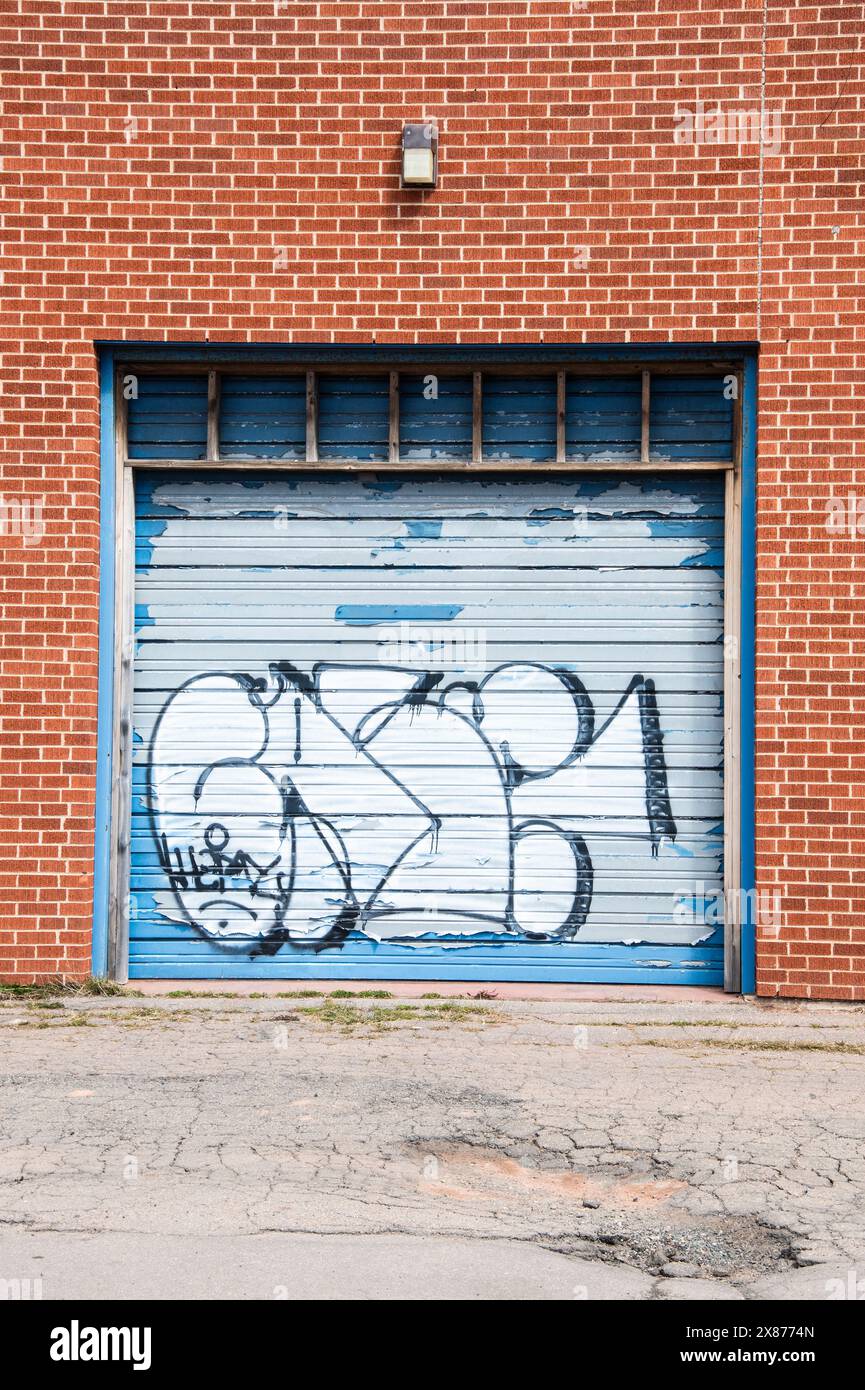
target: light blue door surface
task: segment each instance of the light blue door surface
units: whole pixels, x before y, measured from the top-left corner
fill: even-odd
[[[723,476],[369,474],[146,471],[137,476],[135,731],[130,917],[130,977],[248,977],[722,983],[722,942],[715,905],[722,885]]]

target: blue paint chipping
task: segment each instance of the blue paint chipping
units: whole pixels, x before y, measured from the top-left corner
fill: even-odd
[[[575,516],[573,509],[555,506],[557,507],[533,508],[527,521],[527,526],[546,526],[555,520],[574,520]]]
[[[423,538],[440,539],[442,532],[442,521],[430,520],[407,520],[403,523],[410,537]]]
[[[469,461],[472,453],[472,375],[451,376],[443,374],[423,376],[403,373],[400,377],[400,457],[409,460]]]
[[[357,459],[381,462],[387,462],[389,449],[389,374],[382,373],[377,375],[362,376],[320,375],[318,387],[318,453],[321,460]]]
[[[206,373],[199,375],[140,375],[137,379],[137,395],[128,401],[128,442],[129,456],[134,459],[175,459],[200,460],[207,456],[208,379]]]
[[[657,373],[652,379],[649,434],[651,459],[698,459],[708,461],[731,460],[733,449],[733,405],[730,380],[722,375],[696,375],[668,376]]]
[[[339,622],[362,626],[398,621],[403,622],[442,622],[451,621],[463,611],[462,606],[441,604],[431,605],[406,604],[386,605],[370,605],[345,604],[337,606],[334,612],[334,619]]]
[[[226,375],[221,384],[219,430],[221,458],[303,460],[306,452],[306,383],[305,372],[292,376],[256,376]]]
[[[491,377],[484,378],[482,410],[482,451],[485,459],[502,461],[516,459],[540,462],[554,459],[556,451],[557,384],[555,376],[517,377]]]
[[[569,373],[566,380],[565,433],[566,458],[577,461],[614,463],[639,460],[641,441],[641,375],[610,377]]]
[[[378,477],[373,479],[365,479],[361,482],[365,490],[375,495],[386,496],[397,494],[405,486],[405,480],[399,477],[385,478]],[[338,483],[340,479],[334,479]]]
[[[680,562],[681,567],[685,568],[694,567],[707,567],[723,571],[724,561],[724,550],[721,546],[717,547],[702,548],[691,555],[683,558]]]
[[[186,515],[184,508],[157,499],[156,494],[163,481],[161,475],[144,472],[139,474],[136,479],[136,491],[137,505],[140,515],[154,518]]]

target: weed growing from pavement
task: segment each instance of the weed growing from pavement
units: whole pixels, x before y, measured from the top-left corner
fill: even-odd
[[[313,989],[301,989],[297,990],[274,992],[257,991],[242,995],[236,992],[184,990],[169,991],[164,997],[174,999],[179,998],[202,999],[234,999],[247,998],[252,1000],[271,999],[315,998],[377,998],[388,999],[393,997],[391,992],[384,990],[372,990],[356,991],[340,990],[328,991]]]
[[[266,999],[270,998],[281,999],[312,998],[325,998],[327,992],[313,989],[303,989],[272,994],[263,992],[250,994],[248,997],[252,999]]]
[[[169,998],[216,999],[233,999],[246,998],[254,1000],[270,999],[318,998],[393,998],[392,993],[383,990],[350,991],[342,990],[328,991],[313,989],[300,989],[298,990],[274,992],[257,991],[242,995],[238,993],[218,992],[209,992],[193,990],[177,990],[168,992],[164,997]]]
[[[488,1019],[494,1016],[494,1011],[481,1006],[452,1001],[430,1004],[399,1004],[388,1007],[359,1008],[342,1002],[334,1003],[333,996],[322,1004],[303,1008],[294,1017],[304,1015],[312,1020],[347,1031],[360,1027],[367,1027],[379,1031],[395,1024],[432,1021],[457,1023],[475,1019]],[[289,1014],[286,1021],[293,1019]]]
[[[845,1055],[865,1055],[865,1045],[843,1042],[819,1042],[760,1039],[737,1039],[702,1037],[688,1040],[648,1038],[640,1045],[667,1048],[685,1048],[700,1046],[752,1052],[814,1052]],[[629,1046],[627,1042],[618,1046]]]
[[[610,1019],[606,1020],[590,1018],[589,1022],[593,1028],[604,1027],[671,1029],[692,1028],[731,1029],[739,1030],[774,1029],[796,1025],[776,1021],[768,1022],[761,1022],[734,1020],[643,1020]],[[821,1023],[806,1023],[809,1028],[831,1029],[848,1026],[844,1024]]]
[[[163,997],[171,999],[185,998],[194,999],[235,999],[243,997],[237,993],[221,991],[213,992],[190,990],[176,990],[168,991]],[[262,996],[249,996],[252,997],[264,997]]]
[[[330,998],[369,998],[390,999],[394,997],[391,992],[384,990],[351,991],[345,990],[335,990],[330,993]]]
[[[60,996],[68,998],[85,997],[124,997],[139,998],[144,997],[142,992],[110,980],[94,977],[81,980],[68,981],[56,979],[33,985],[10,984],[0,983],[0,999],[18,999],[26,1001],[32,1001]]]

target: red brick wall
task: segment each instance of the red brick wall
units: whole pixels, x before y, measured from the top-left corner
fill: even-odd
[[[760,992],[865,998],[865,929],[855,887],[863,866],[865,702],[860,691],[865,597],[856,566],[863,538],[828,531],[827,500],[856,490],[855,451],[865,432],[865,409],[854,394],[863,372],[860,4],[770,5],[764,43],[762,0],[448,0],[305,3],[295,0],[0,0],[4,171],[11,198],[2,217],[2,388],[0,420],[3,513],[2,809],[4,917],[0,933],[0,972],[26,980],[48,973],[88,971],[96,708],[98,433],[94,339],[393,342],[644,342],[761,339],[757,853],[760,890],[780,896],[784,926],[760,942]],[[431,195],[399,191],[397,140],[404,119],[437,118],[441,132],[441,187]],[[758,140],[678,144],[679,109],[759,113],[762,89],[769,140],[761,167]],[[46,527],[43,541],[11,534],[19,501]]]

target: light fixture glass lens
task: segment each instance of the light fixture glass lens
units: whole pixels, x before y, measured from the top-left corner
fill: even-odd
[[[418,183],[429,184],[433,182],[433,151],[428,148],[408,148],[403,150],[403,180],[407,183]]]

